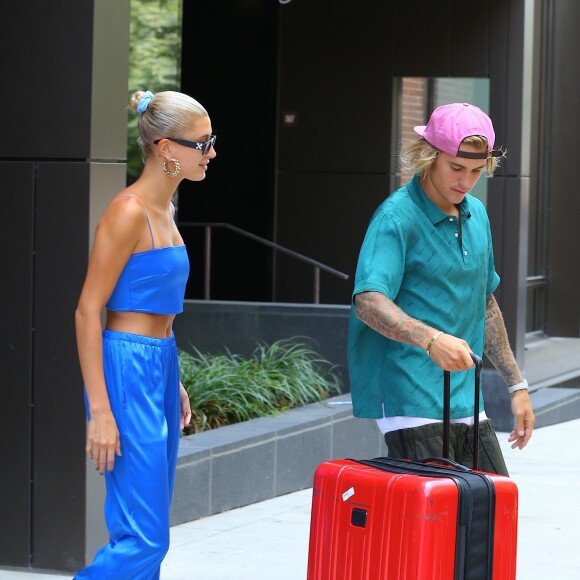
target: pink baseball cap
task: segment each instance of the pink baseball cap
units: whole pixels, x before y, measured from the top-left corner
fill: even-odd
[[[503,155],[502,150],[493,150],[495,135],[492,122],[488,115],[476,106],[466,103],[453,103],[438,107],[432,113],[427,125],[414,127],[415,132],[436,148],[454,157],[460,157],[474,159],[486,159],[490,157],[499,157]],[[485,137],[487,141],[487,152],[475,153],[459,151],[460,144],[467,137],[475,135]]]

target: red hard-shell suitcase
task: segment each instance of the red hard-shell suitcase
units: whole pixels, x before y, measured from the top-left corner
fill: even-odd
[[[515,483],[508,477],[474,471],[441,459],[425,462],[380,458],[361,462],[347,459],[328,461],[318,466],[314,479],[307,580],[514,580],[516,571],[518,493]],[[476,403],[474,407],[478,411],[480,359],[476,356]],[[446,424],[448,424],[448,400],[449,378],[446,373]],[[474,451],[474,465],[478,459]]]

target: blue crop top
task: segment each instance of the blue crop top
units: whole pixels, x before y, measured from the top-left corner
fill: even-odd
[[[155,248],[154,244],[153,235],[145,207],[145,211],[152,241],[152,249],[140,253],[132,254],[120,275],[116,285],[107,303],[106,308],[113,311],[150,313],[155,314],[177,314],[182,312],[185,293],[185,288],[189,273],[189,263],[185,245]]]

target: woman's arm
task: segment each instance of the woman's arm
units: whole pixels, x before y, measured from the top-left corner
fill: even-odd
[[[102,474],[106,467],[109,471],[113,469],[115,452],[120,455],[120,442],[115,420],[112,414],[106,389],[103,369],[101,313],[118,280],[119,275],[142,236],[145,220],[143,209],[135,199],[127,198],[115,202],[107,208],[97,227],[94,243],[90,258],[86,277],[75,314],[75,320],[78,354],[88,400],[90,417],[87,436],[86,451],[91,457],[95,467]]]

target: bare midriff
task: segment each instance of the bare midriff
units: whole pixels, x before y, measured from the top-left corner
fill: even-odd
[[[172,325],[175,315],[155,314],[132,312],[118,312],[107,310],[107,314],[106,329],[121,332],[123,332],[156,338],[170,338],[172,335]]]

